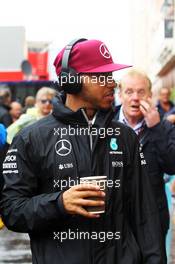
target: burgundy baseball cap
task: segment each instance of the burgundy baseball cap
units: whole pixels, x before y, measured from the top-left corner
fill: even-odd
[[[132,66],[115,63],[114,63],[111,55],[108,49],[104,43],[98,40],[84,40],[86,41],[79,42],[74,46],[71,52],[69,60],[69,67],[73,68],[77,73],[101,73],[117,71],[123,69],[127,68]],[[65,48],[59,52],[54,62],[54,64],[56,71],[57,75],[59,75],[61,71],[62,58]]]

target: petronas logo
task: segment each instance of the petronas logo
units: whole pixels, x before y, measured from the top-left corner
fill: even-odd
[[[111,138],[110,144],[110,148],[115,151],[118,149],[117,139],[115,138]]]

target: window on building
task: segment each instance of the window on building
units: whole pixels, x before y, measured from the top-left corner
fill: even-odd
[[[173,34],[174,20],[172,19],[165,19],[164,22],[164,26],[165,38],[173,38]]]

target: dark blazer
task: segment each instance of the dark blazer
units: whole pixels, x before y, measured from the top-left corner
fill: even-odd
[[[170,175],[175,174],[175,126],[168,121],[164,120],[152,128],[148,128],[146,125],[139,137],[139,140],[146,160],[150,179],[159,210],[160,218],[163,232],[166,236],[169,226],[169,214],[166,196],[165,190],[164,173],[166,173]],[[117,106],[116,111],[115,120],[119,120],[119,112],[121,106]]]

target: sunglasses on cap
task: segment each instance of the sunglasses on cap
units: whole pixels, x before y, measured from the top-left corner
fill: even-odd
[[[42,99],[39,101],[43,104],[47,104],[46,103],[52,104],[52,100],[46,99]]]

